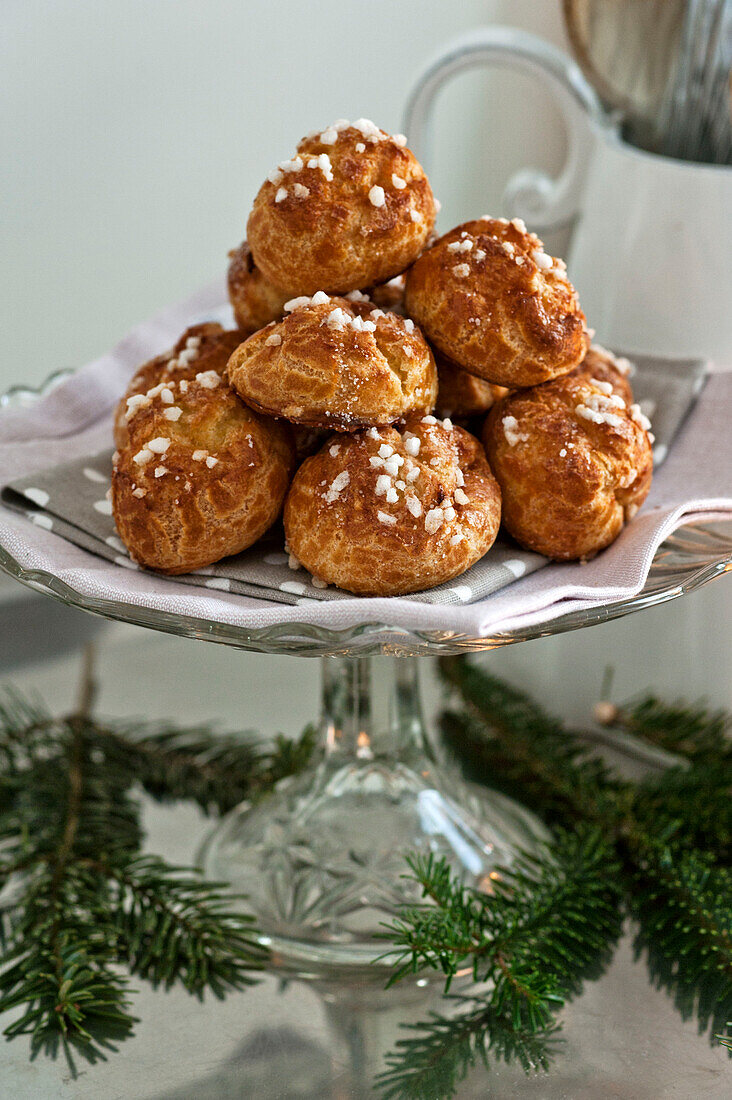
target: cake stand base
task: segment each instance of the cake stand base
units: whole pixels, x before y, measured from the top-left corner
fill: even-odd
[[[383,955],[388,946],[380,934],[402,905],[421,901],[421,889],[408,877],[405,856],[412,852],[444,856],[469,886],[489,894],[500,867],[510,867],[519,849],[532,850],[547,834],[535,816],[501,794],[466,783],[451,766],[440,761],[427,733],[420,706],[416,661],[412,658],[327,658],[323,660],[322,738],[313,764],[304,773],[280,782],[273,792],[253,806],[242,804],[223,819],[204,846],[200,859],[207,877],[228,882],[256,918],[274,967],[300,977],[321,978],[345,976],[358,982],[369,977],[382,983],[391,961]]]

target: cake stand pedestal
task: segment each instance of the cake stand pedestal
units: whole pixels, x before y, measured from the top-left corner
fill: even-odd
[[[325,658],[322,662],[322,711],[319,726],[320,741],[313,764],[305,772],[281,782],[271,794],[252,807],[246,804],[227,814],[202,851],[201,862],[208,877],[229,882],[256,915],[276,966],[307,977],[333,976],[345,968],[361,968],[383,983],[385,942],[378,935],[403,904],[418,902],[421,891],[406,875],[405,856],[411,852],[443,856],[473,888],[490,893],[492,876],[513,862],[519,849],[530,849],[547,834],[540,822],[515,802],[498,793],[470,785],[442,761],[427,732],[419,697],[417,663],[413,658]]]

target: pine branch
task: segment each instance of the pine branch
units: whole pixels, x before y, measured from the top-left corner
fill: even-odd
[[[105,882],[87,868],[92,859],[121,860],[138,848],[141,838],[137,809],[103,761],[93,761],[86,738],[90,720],[81,713],[55,724],[35,717],[24,766],[18,751],[14,756],[17,785],[14,799],[0,812],[0,836],[3,858],[0,868],[0,882],[8,881],[11,896],[2,915],[5,951],[0,960],[0,1013],[25,1005],[25,1012],[5,1031],[9,1037],[30,1032],[32,1049],[54,1050],[59,1042],[76,1044],[90,1060],[98,1057],[103,1043],[129,1034],[135,1022],[128,1009],[126,982],[111,969],[117,958],[117,934],[108,917]],[[1,738],[7,745],[23,739],[21,729],[9,720]],[[34,735],[43,731],[43,745],[34,744]],[[14,701],[13,714],[23,713]]]
[[[697,1016],[700,1031],[722,1029],[732,1015],[732,870],[716,866],[712,858],[695,852],[677,851],[648,837],[638,852],[630,907],[642,925],[636,941],[636,951],[646,955],[652,980],[671,994],[677,1008],[685,1019]]]
[[[732,897],[729,890],[730,812],[731,774],[724,716],[678,705],[667,709],[656,701],[638,706],[637,711],[654,731],[655,742],[677,750],[682,746],[692,763],[635,786],[594,771],[573,736],[516,689],[506,688],[483,671],[450,660],[440,663],[449,683],[457,687],[468,703],[469,716],[447,713],[442,722],[455,751],[463,749],[485,779],[524,796],[546,818],[570,825],[585,818],[595,822],[622,859],[632,911],[641,923],[637,949],[645,948],[653,979],[669,990],[682,1012],[697,1012],[700,1028],[719,1027],[732,1013],[730,996]],[[514,749],[520,754],[521,765],[510,764]],[[670,723],[668,737],[662,734],[663,721]],[[506,773],[492,772],[507,761]]]
[[[267,954],[257,943],[252,916],[232,911],[233,898],[223,884],[208,882],[188,869],[172,867],[157,857],[137,857],[122,867],[103,868],[111,884],[111,917],[118,930],[120,955],[132,971],[156,985],[163,984],[167,987],[179,980],[189,992],[201,995],[208,988],[221,998],[227,992],[253,983],[250,973],[263,967]]]
[[[81,718],[55,724],[53,739],[49,738],[41,754],[14,777],[14,797],[0,808],[0,882],[10,873],[43,861],[60,867],[71,850],[77,858],[114,858],[137,850],[141,842],[139,814],[116,770],[106,759],[97,757],[94,746],[89,741],[90,724]]]
[[[609,948],[619,935],[621,924],[618,864],[596,830],[586,828],[575,833],[562,833],[537,858],[526,856],[510,870],[491,875],[493,891],[490,895],[465,888],[452,874],[444,860],[429,856],[410,859],[411,874],[430,903],[405,908],[385,932],[398,952],[392,981],[427,968],[443,971],[447,990],[453,977],[470,964],[474,980],[494,984],[487,1003],[504,1020],[517,1030],[542,1031],[551,1025],[554,1012],[579,988],[584,977],[596,974],[608,957]]]
[[[527,1074],[548,1071],[557,1049],[557,1029],[553,1027],[533,1032],[515,1028],[490,1005],[486,1006],[472,999],[455,998],[456,1002],[470,1005],[470,1009],[453,1018],[433,1013],[427,1022],[404,1027],[413,1034],[398,1041],[395,1049],[384,1057],[387,1069],[377,1077],[375,1083],[384,1100],[446,1100],[456,1095],[457,1087],[478,1063],[488,1070],[493,1062],[519,1063]]]
[[[606,723],[626,730],[668,751],[684,757],[690,764],[666,770],[660,777],[650,778],[640,785],[635,795],[633,809],[635,815],[649,833],[665,832],[688,849],[696,848],[713,852],[724,864],[732,861],[732,745],[729,717],[720,711],[710,711],[701,704],[665,704],[653,696],[647,696],[634,703],[611,709],[612,721]]]
[[[670,704],[665,703],[653,695],[646,695],[635,701],[612,709],[613,718],[605,724],[627,730],[669,752],[680,754],[696,764],[705,763],[711,765],[732,764],[732,741],[729,737],[730,727],[730,717],[721,711],[710,711],[703,703],[689,704],[680,701]]]
[[[501,790],[538,810],[547,821],[567,824],[574,820],[600,824],[606,820],[608,803],[613,804],[622,786],[604,764],[568,733],[563,724],[549,715],[528,696],[461,658],[445,658],[440,661],[440,672],[448,685],[459,692],[466,712],[448,711],[441,716],[441,729],[447,744],[460,761],[467,762],[471,777]]]
[[[701,761],[684,768],[671,768],[659,776],[648,779],[635,790],[632,805],[633,816],[647,834],[672,839],[679,850],[691,851],[695,849],[709,852],[724,865],[732,863],[732,767],[720,760],[716,763]]]
[[[307,727],[296,741],[278,735],[271,746],[258,745],[243,735],[225,734],[208,725],[182,729],[166,725],[152,726],[105,723],[96,725],[94,733],[95,743],[120,772],[140,783],[147,793],[161,801],[187,800],[196,802],[205,812],[225,813],[245,799],[253,800],[265,793],[280,779],[300,771],[307,765],[313,753],[316,737],[314,727]]]
[[[7,1038],[30,1034],[32,1054],[42,1050],[54,1056],[61,1042],[71,1060],[69,1044],[75,1045],[90,1062],[103,1055],[103,1049],[131,1034],[135,1021],[128,1008],[127,981],[112,968],[116,960],[116,931],[109,926],[100,883],[81,868],[68,868],[62,878],[51,866],[38,868],[16,899],[11,944],[0,960],[0,1013],[23,1008],[21,1015],[4,1030]]]
[[[250,916],[234,911],[237,901],[218,883],[207,883],[189,869],[172,867],[156,857],[140,857],[139,805],[129,791],[140,779],[161,797],[193,797],[207,808],[260,796],[280,778],[302,767],[312,754],[314,734],[308,730],[296,744],[279,737],[269,749],[257,750],[236,737],[220,741],[211,731],[146,730],[142,737],[126,740],[120,728],[99,725],[88,714],[95,693],[91,664],[87,662],[76,713],[55,720],[38,704],[8,693],[0,702],[0,885],[4,900],[0,915],[0,1013],[11,1010],[17,1017],[6,1029],[7,1037],[30,1034],[32,1050],[54,1052],[62,1045],[73,1067],[72,1046],[93,1061],[132,1031],[135,1021],[130,1010],[127,977],[119,971],[120,964],[154,984],[179,982],[200,997],[207,988],[219,996],[249,984],[265,960]]]

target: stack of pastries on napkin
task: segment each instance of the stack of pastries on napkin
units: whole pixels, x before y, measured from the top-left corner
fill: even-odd
[[[489,551],[501,525],[523,546],[557,560],[587,559],[615,539],[649,492],[652,470],[650,425],[633,400],[625,362],[590,344],[590,333],[563,261],[552,258],[520,219],[481,217],[436,238],[433,233],[437,205],[425,173],[400,134],[391,136],[366,119],[338,122],[301,140],[295,156],[270,173],[253,202],[245,242],[230,255],[229,292],[238,329],[229,332],[213,322],[186,329],[172,350],[139,367],[116,413],[112,502],[117,529],[136,562],[169,575],[197,570],[253,545],[282,515],[292,566],[304,565],[318,586],[332,584],[358,594],[391,595],[420,591],[457,577]]]

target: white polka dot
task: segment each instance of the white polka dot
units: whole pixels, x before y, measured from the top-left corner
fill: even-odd
[[[205,586],[212,589],[216,589],[224,591],[230,591],[230,582],[227,578],[219,577],[212,577],[205,582]]]
[[[89,480],[94,482],[101,483],[107,482],[109,478],[95,469],[90,467],[84,467],[83,472],[84,476]]]
[[[266,564],[279,565],[287,564],[288,560],[288,555],[283,552],[273,552],[265,555],[263,559]]]
[[[473,595],[473,591],[470,586],[464,585],[458,585],[448,589],[462,602],[467,602]]]
[[[94,502],[93,507],[96,511],[104,515],[112,516],[112,506],[111,501],[105,499]]]
[[[312,598],[304,597],[296,600],[296,605],[312,605],[317,604],[320,602]]]
[[[110,536],[105,539],[105,543],[112,548],[124,554],[127,554],[127,548],[121,539],[116,536]]]
[[[667,452],[667,446],[659,443],[653,450],[653,459],[656,464],[661,464],[665,459]],[[28,491],[26,491],[26,495],[28,495]]]
[[[49,494],[43,490],[38,488],[28,488],[23,491],[25,496],[39,506],[43,507],[49,502]]]
[[[42,514],[30,513],[29,517],[35,525],[48,530],[53,530],[53,525],[52,520],[47,515]]]
[[[508,559],[501,564],[515,577],[518,578],[524,575],[526,571],[526,565],[523,561],[516,559]]]
[[[137,564],[130,560],[130,558],[121,556],[116,556],[113,561],[118,565],[125,568],[133,570],[138,570],[139,568]]]
[[[306,588],[303,583],[292,581],[286,581],[279,584],[279,589],[284,592],[291,593],[297,595],[301,595],[305,592]]]

